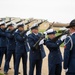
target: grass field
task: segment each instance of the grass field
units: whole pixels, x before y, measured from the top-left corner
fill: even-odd
[[[4,75],[2,74],[0,73],[0,75]]]

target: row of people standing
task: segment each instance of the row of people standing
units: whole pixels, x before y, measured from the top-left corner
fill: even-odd
[[[14,29],[12,24],[9,25],[8,30],[5,31],[4,28],[5,28],[5,24],[1,24],[0,27],[1,25],[0,32],[0,41],[1,39],[0,44],[1,42],[0,51],[1,54],[0,59],[0,64],[2,61],[3,54],[6,54],[5,64],[4,69],[4,73],[7,74],[9,69],[9,64],[12,54],[14,55],[14,75],[18,75],[19,65],[21,57],[22,57],[23,67],[23,75],[27,75],[27,53],[29,50],[30,48],[29,61],[30,59],[29,63],[30,61],[29,66],[30,64],[29,71],[29,75],[34,75],[34,69],[36,65],[36,75],[41,75],[41,72],[43,59],[46,55],[43,47],[43,44],[46,45],[50,52],[49,53],[48,59],[49,75],[61,75],[62,67],[62,58],[61,53],[59,48],[62,43],[63,43],[64,39],[66,39],[66,35],[62,36],[60,39],[55,42],[52,41],[52,40],[55,36],[55,31],[52,29],[51,29],[47,31],[46,32],[47,36],[48,34],[48,39],[44,40],[46,39],[41,40],[39,44],[38,49],[35,48],[34,45],[39,39],[40,38],[42,34],[41,35],[38,31],[38,27],[39,26],[35,25],[31,28],[31,33],[32,31],[31,35],[30,32],[25,33],[27,34],[22,35],[20,34],[23,30],[24,32],[24,26],[23,24],[19,24],[18,26],[18,30],[14,32],[10,32]],[[66,54],[68,50],[66,50],[65,55],[65,56],[69,54]],[[71,74],[69,75],[74,75],[75,74]],[[25,40],[27,39],[28,41]],[[66,60],[65,58],[64,61]],[[65,67],[64,69],[66,69]],[[70,74],[66,74],[68,75]]]
[[[27,75],[27,53],[29,49],[27,48],[26,43],[27,43],[26,40],[27,38],[29,43],[30,49],[30,53],[29,58],[30,62],[29,65],[30,63],[29,71],[29,75],[33,75],[35,66],[36,66],[36,75],[41,75],[41,72],[43,59],[46,55],[43,47],[43,44],[40,44],[41,42],[41,40],[38,47],[38,49],[34,48],[33,46],[41,36],[42,34],[38,32],[38,25],[33,25],[32,29],[31,27],[31,33],[32,31],[31,35],[30,33],[22,35],[20,34],[23,30],[24,32],[24,26],[23,24],[19,24],[18,26],[18,30],[14,32],[11,31],[14,29],[14,28],[12,24],[9,24],[8,28],[9,29],[5,31],[4,28],[5,28],[5,24],[1,24],[1,34],[0,34],[3,40],[4,40],[5,37],[5,42],[1,41],[2,44],[3,42],[3,46],[4,46],[5,43],[5,47],[3,47],[2,47],[1,55],[3,59],[3,55],[6,54],[5,64],[4,69],[4,73],[7,74],[9,69],[9,63],[12,55],[13,55],[14,63],[14,75],[18,75],[19,66],[21,57],[22,57],[23,67],[23,75]],[[63,42],[60,43],[59,41],[58,44],[59,42],[58,46],[56,42],[56,44],[48,41],[51,39],[47,39],[49,40],[46,40],[45,44],[48,48],[49,50],[52,49],[57,48],[57,50],[53,50],[52,55],[49,55],[49,71],[50,75],[52,71],[53,74],[54,70],[51,70],[55,68],[50,66],[53,64],[55,63],[56,63],[58,67],[57,66],[58,71],[57,74],[58,72],[61,73],[61,59],[62,61],[61,56],[61,54],[59,48],[58,50],[59,45]],[[48,35],[51,36],[51,35],[55,35],[54,30],[53,33],[51,29],[49,32],[48,30]],[[53,60],[51,63],[51,59],[54,59],[54,63],[53,62]],[[58,57],[56,59],[52,57]],[[56,60],[59,60],[57,63]],[[2,52],[3,50],[3,54]],[[55,66],[54,64],[53,67],[54,66]],[[59,66],[59,70],[58,68]],[[2,34],[4,35],[1,35]],[[54,56],[53,55],[54,53]],[[60,72],[59,71],[60,69]]]
[[[1,52],[0,57],[0,69],[1,67],[3,56],[5,53],[5,61],[4,70],[4,74],[7,74],[9,69],[9,65],[11,58],[12,54],[13,55],[14,63],[13,62],[14,66],[14,75],[18,75],[19,66],[21,57],[22,57],[23,67],[23,75],[27,75],[27,54],[28,50],[29,50],[27,46],[29,45],[25,44],[28,42],[26,42],[27,36],[28,34],[21,35],[20,33],[23,31],[24,31],[24,25],[22,23],[18,24],[17,29],[18,27],[18,30],[14,32],[12,32],[14,29],[14,27],[12,23],[10,23],[8,24],[8,28],[9,29],[5,30],[5,23],[4,22],[0,24],[0,28],[1,26],[0,31],[0,46],[1,44],[0,50],[0,54]],[[33,26],[31,30],[36,29],[34,27],[36,26]],[[40,63],[41,65],[42,63],[42,58]],[[38,72],[36,73],[39,73],[39,68],[38,68]],[[37,67],[39,66],[39,62],[38,61],[38,66]],[[39,38],[41,36],[40,34]],[[31,56],[32,58],[32,55]]]
[[[27,64],[27,53],[25,44],[24,40],[26,37],[27,36],[24,37],[20,36],[20,31],[21,33],[24,29],[24,25],[22,24],[18,24],[17,28],[19,29],[15,32],[13,31],[14,29],[14,27],[12,23],[10,23],[8,24],[8,28],[9,29],[5,30],[5,23],[1,23],[3,24],[0,24],[0,28],[1,26],[0,31],[0,68],[1,70],[1,66],[4,53],[5,55],[5,61],[4,70],[4,74],[7,74],[9,69],[9,65],[11,58],[12,54],[13,56],[14,64],[13,62],[14,66],[14,75],[18,75],[19,64],[20,62],[21,57],[22,57],[23,67],[23,75],[27,75],[27,66],[26,68]]]

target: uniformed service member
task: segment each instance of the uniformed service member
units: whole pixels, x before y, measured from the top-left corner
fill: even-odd
[[[16,52],[14,53],[16,53],[15,66],[15,70],[14,75],[18,75],[19,66],[20,62],[21,57],[22,58],[23,68],[23,75],[27,75],[27,54],[25,46],[25,42],[26,36],[25,34],[23,37],[19,34],[23,31],[24,31],[24,25],[21,23],[19,23],[17,28],[19,29],[15,32],[15,36],[16,46]]]
[[[48,61],[49,75],[61,75],[62,67],[62,57],[59,46],[61,45],[66,36],[65,35],[60,38],[62,39],[55,41],[57,42],[53,42],[52,39],[55,38],[55,33],[57,32],[52,29],[50,29],[45,32],[48,36],[48,40],[47,38],[44,42],[43,41],[42,39],[40,42],[42,45],[42,41],[46,46],[49,50]]]
[[[7,52],[7,47],[6,43],[7,43],[5,30],[5,22],[3,20],[0,24],[0,28],[1,26],[0,31],[0,49],[1,53],[0,60],[0,68],[1,66],[4,53],[5,55],[5,61],[7,56],[6,54]]]
[[[66,74],[67,75],[75,75],[75,19],[71,21],[68,27],[67,25],[67,28],[69,28],[70,33],[70,37],[69,35],[65,40],[65,44],[64,55],[64,67]]]
[[[31,27],[31,33],[28,37],[29,44],[31,49],[30,48],[29,61],[29,66],[30,64],[29,69],[29,75],[34,75],[34,69],[36,65],[36,75],[41,75],[42,63],[44,56],[45,58],[45,54],[44,50],[43,45],[39,45],[38,49],[34,48],[33,46],[39,39],[42,34],[38,32],[38,26],[39,25],[35,24]]]
[[[0,61],[1,59],[1,49],[0,51]],[[1,67],[0,65],[0,69],[1,71]],[[1,30],[1,26],[0,28]],[[0,20],[0,22],[1,22],[1,21]]]
[[[7,57],[5,61],[4,72],[6,74],[7,74],[9,69],[9,64],[12,56],[13,54],[13,59],[14,61],[13,65],[15,65],[15,44],[14,31],[12,34],[11,32],[14,28],[13,24],[10,22],[8,24],[7,22],[8,30],[6,30],[6,34],[7,42]]]

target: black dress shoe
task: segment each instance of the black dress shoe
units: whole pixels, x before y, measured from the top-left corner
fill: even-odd
[[[11,70],[11,68],[8,69]]]
[[[21,74],[19,71],[18,74]]]

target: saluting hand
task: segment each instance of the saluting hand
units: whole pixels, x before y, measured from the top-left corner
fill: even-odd
[[[28,30],[26,34],[27,36],[32,32],[30,30],[29,31]]]
[[[60,37],[61,41],[63,41],[67,38],[67,34],[65,36],[64,34],[61,38]]]
[[[66,72],[64,73],[68,72],[68,68],[63,70]]]
[[[43,39],[39,42],[39,46],[40,45],[44,44],[44,39]]]

